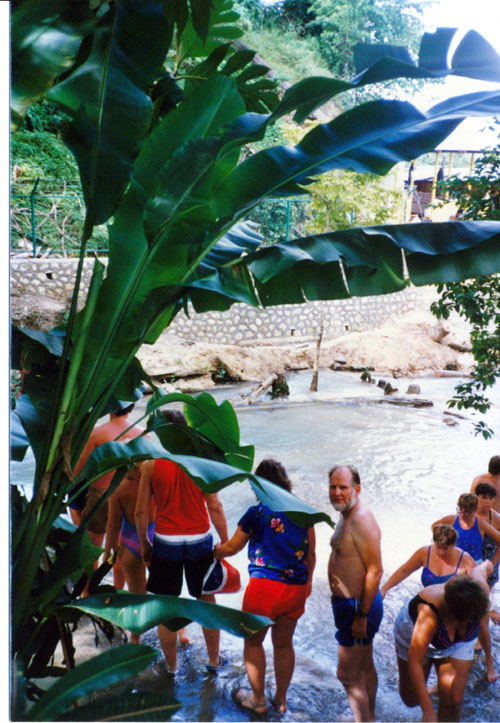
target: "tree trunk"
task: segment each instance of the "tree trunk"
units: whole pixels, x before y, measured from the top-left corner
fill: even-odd
[[[317,341],[316,351],[313,369],[313,375],[309,391],[312,392],[318,392],[319,359],[320,361],[320,349],[322,340],[323,332],[323,316],[321,313],[320,322],[320,326],[319,333]]]

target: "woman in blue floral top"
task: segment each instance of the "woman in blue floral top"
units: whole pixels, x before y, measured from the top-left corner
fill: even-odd
[[[306,528],[300,527],[281,512],[274,511],[261,503],[249,508],[239,521],[237,530],[229,541],[216,546],[214,553],[216,559],[232,556],[249,544],[248,551],[250,580],[245,592],[242,608],[245,612],[266,616],[273,620],[272,635],[276,689],[274,701],[280,713],[285,713],[287,709],[286,694],[293,674],[295,659],[293,644],[293,636],[297,621],[304,612],[306,599],[310,595],[315,561],[315,538],[314,527]],[[244,642],[244,659],[247,673],[253,692],[248,695],[242,690],[238,691],[236,698],[241,705],[261,714],[267,712],[264,687],[265,681],[266,660],[263,642],[269,627],[247,637]],[[291,483],[283,466],[275,460],[269,459],[261,462],[254,473],[291,492]]]

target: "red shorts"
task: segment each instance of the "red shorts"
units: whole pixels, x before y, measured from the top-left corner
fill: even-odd
[[[299,619],[305,611],[305,603],[310,591],[310,585],[289,584],[265,578],[250,577],[248,585],[245,591],[242,607],[242,611],[268,617],[273,620],[282,615],[295,620]]]

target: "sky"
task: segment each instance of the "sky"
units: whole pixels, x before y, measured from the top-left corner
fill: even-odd
[[[500,0],[471,0],[467,2],[458,0],[440,0],[430,7],[426,8],[422,16],[425,31],[431,32],[437,27],[457,27],[463,36],[468,30],[477,30],[500,54]],[[411,102],[423,110],[450,96],[480,91],[499,87],[494,84],[450,75],[442,85],[430,84],[420,93],[412,98]],[[487,129],[489,119],[479,118],[469,118],[462,122],[453,134],[439,147],[450,149],[466,148],[470,150],[480,149],[496,143],[497,135]]]

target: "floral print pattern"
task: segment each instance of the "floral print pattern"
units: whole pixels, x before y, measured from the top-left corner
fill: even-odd
[[[238,524],[244,532],[250,535],[248,550],[250,576],[257,577],[263,577],[293,584],[306,584],[308,575],[306,560],[309,547],[308,532],[306,528],[299,527],[283,514],[269,509],[263,503],[249,508]]]

